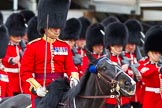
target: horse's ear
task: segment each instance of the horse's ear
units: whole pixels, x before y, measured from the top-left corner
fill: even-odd
[[[97,59],[94,57],[93,56],[90,51],[89,51],[87,47],[85,47],[86,54],[88,58],[90,63],[92,64],[96,64],[97,63]]]

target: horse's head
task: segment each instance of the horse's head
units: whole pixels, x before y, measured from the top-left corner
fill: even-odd
[[[122,96],[123,95],[126,96],[130,96],[135,94],[136,86],[136,85],[135,81],[124,72],[118,64],[113,62],[107,57],[103,57],[98,60],[97,60],[91,56],[90,59],[91,63],[93,63],[95,65],[97,77],[97,83],[99,83],[98,86],[99,84],[100,91],[104,93],[105,94],[109,94],[113,92],[120,92]]]

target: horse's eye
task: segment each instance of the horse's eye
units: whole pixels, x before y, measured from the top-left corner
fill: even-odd
[[[107,68],[105,65],[103,68],[104,72]]]

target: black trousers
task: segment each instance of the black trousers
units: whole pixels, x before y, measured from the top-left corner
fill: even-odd
[[[35,105],[35,108],[37,108],[38,103],[40,102],[42,98],[41,97],[37,97],[37,99],[36,97],[34,101]]]
[[[142,108],[142,104],[141,104],[138,102],[131,102],[131,106],[133,106],[133,108]]]
[[[110,104],[106,104],[105,107],[106,108],[117,108],[117,105]],[[130,104],[125,104],[120,107],[121,108],[131,108]]]

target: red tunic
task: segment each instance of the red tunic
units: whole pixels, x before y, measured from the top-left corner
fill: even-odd
[[[22,59],[20,71],[22,79],[23,84],[25,84],[27,79],[32,78],[34,73],[35,76],[35,78],[43,87],[43,84],[44,78],[38,78],[37,75],[44,74],[44,65],[45,51],[45,47],[46,41],[43,39],[39,38],[39,39],[34,40],[31,44],[29,43]],[[72,53],[69,45],[65,42],[57,39],[56,41],[47,44],[47,59],[46,74],[59,73],[66,73],[69,77],[71,74],[71,72],[75,72],[77,71],[74,65],[72,57]],[[56,79],[53,79],[47,78],[46,81],[46,85],[47,85]],[[32,108],[34,108],[34,100],[35,96],[33,94],[32,96]],[[23,88],[28,90],[30,88]]]
[[[10,91],[10,87],[11,85],[9,83],[9,81],[8,76],[6,72],[0,70],[0,99],[4,98],[5,97],[13,96],[12,91],[11,89]]]
[[[111,54],[110,56],[110,60],[119,64],[120,66],[121,64],[121,60],[123,59],[119,56],[116,56]],[[128,104],[129,104],[130,100],[130,98],[126,97],[121,97],[121,102],[120,103],[121,105]],[[107,104],[111,104],[116,105],[117,104],[117,100],[114,98],[108,98],[106,101]]]
[[[148,71],[142,73],[142,80],[145,84],[146,88],[145,86],[145,93],[143,103],[143,108],[161,108],[162,106],[162,95],[160,91],[160,78],[162,81],[162,79],[161,75],[159,71],[159,67],[154,64],[150,62],[147,63],[143,65],[144,67],[142,68],[147,68],[150,70],[146,70]]]
[[[87,62],[87,59],[84,59],[85,55],[86,57],[86,53],[84,49],[80,48],[78,48],[76,47],[78,54],[80,54],[82,59],[82,64],[81,65],[77,65],[78,70],[79,74],[80,79],[81,78],[85,72],[85,68],[87,68],[83,66],[83,62]]]
[[[84,49],[78,48],[77,49],[78,54],[82,55],[80,56],[82,57],[86,56],[86,51]]]
[[[83,74],[82,75],[85,73],[88,67],[89,63],[88,57],[86,56],[84,56],[82,60],[82,68]],[[97,59],[101,57],[102,55],[97,54],[93,54],[91,55]]]
[[[140,89],[139,94],[138,97],[139,95],[138,99],[141,104],[143,104],[144,95],[145,91],[145,83],[141,80],[139,83],[141,84],[136,86],[141,86],[139,87]],[[143,65],[149,62],[149,58],[147,57],[143,57],[142,59],[137,62],[139,63],[138,70],[141,70],[144,66]]]
[[[20,82],[21,80],[20,79],[19,72],[20,64],[12,64],[8,61],[13,57],[20,56],[20,53],[21,49],[19,45],[14,45],[9,43],[9,45],[8,45],[5,57],[2,59],[2,64],[4,65],[5,69],[5,70],[8,74],[9,79],[10,83],[12,86],[9,86],[13,88],[9,88],[9,90],[12,89],[14,93],[21,93],[21,88],[20,90],[21,85],[20,87],[21,82]]]
[[[137,83],[136,81],[136,90],[135,95],[131,97],[131,101],[134,102],[140,102],[140,98],[142,94],[141,93],[142,81],[138,81]],[[129,60],[130,58],[130,61],[132,65],[137,63],[137,61],[135,53],[125,53],[125,55]],[[130,77],[134,78],[134,74],[131,69],[130,67],[127,72],[127,73]]]

